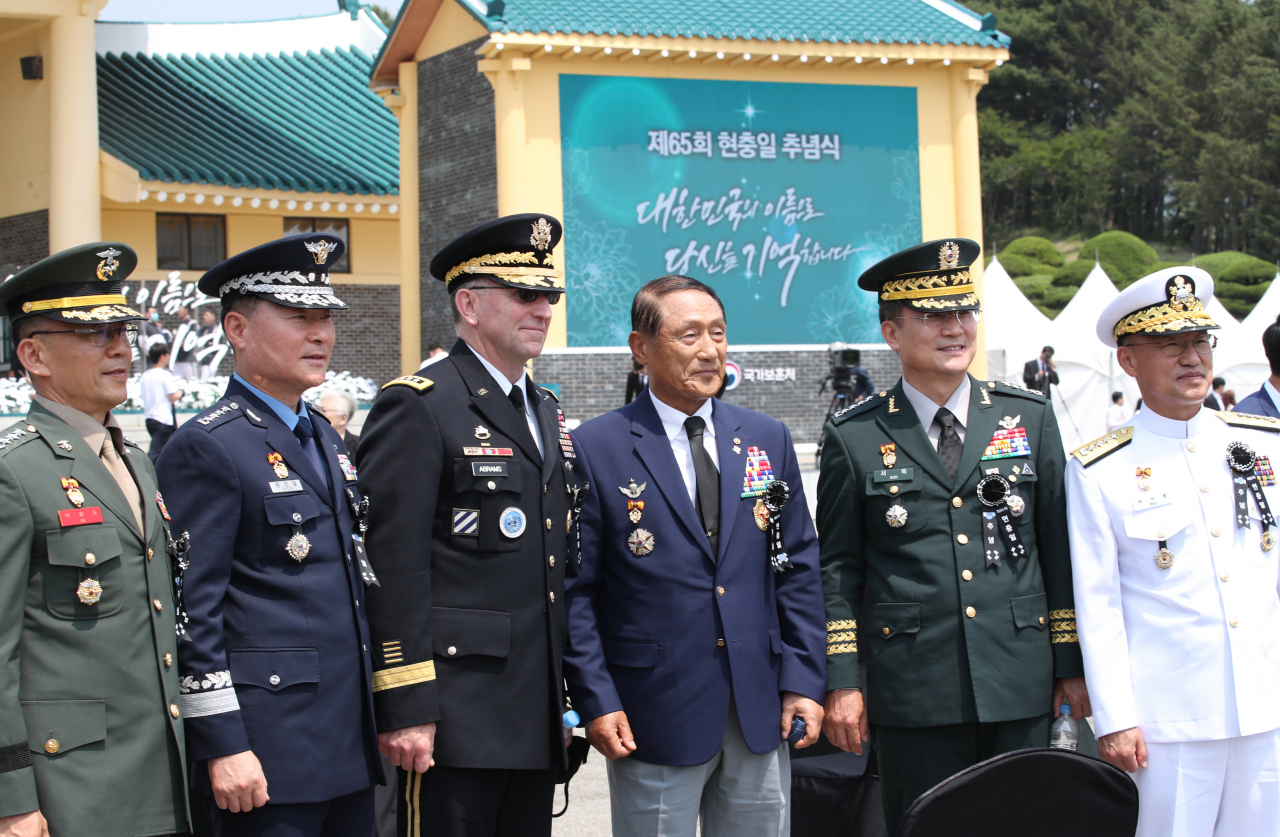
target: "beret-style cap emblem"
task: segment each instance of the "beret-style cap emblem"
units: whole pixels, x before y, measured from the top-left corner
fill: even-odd
[[[530,243],[539,251],[545,250],[549,247],[552,236],[552,228],[549,222],[544,218],[540,218],[537,222],[532,225],[532,234],[530,238]]]
[[[96,271],[97,278],[102,281],[108,281],[119,267],[119,263],[114,257],[121,255],[121,251],[109,247],[107,250],[95,254],[104,260],[98,264]]]
[[[948,241],[941,246],[939,250],[939,270],[954,269],[959,268],[960,251],[959,246],[954,242]]]
[[[321,240],[313,242],[305,242],[305,247],[312,255],[316,265],[324,265],[332,251],[337,248],[337,243],[332,241]]]

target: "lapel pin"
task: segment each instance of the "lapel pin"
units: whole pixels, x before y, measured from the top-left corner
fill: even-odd
[[[980,392],[982,397],[980,404],[983,405],[992,405],[992,400],[991,402],[988,390],[984,388],[980,388]]]
[[[483,387],[477,390],[477,394],[483,396],[488,394],[488,389]]]
[[[895,402],[896,396],[890,396],[889,403],[889,407],[888,412],[892,414],[900,411],[896,407]]]
[[[61,440],[57,442],[57,446],[65,451],[72,451],[72,446],[70,442],[66,440]]]

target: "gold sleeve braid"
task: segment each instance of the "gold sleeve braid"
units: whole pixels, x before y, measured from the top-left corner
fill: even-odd
[[[1051,642],[1055,644],[1062,643],[1079,643],[1074,609],[1050,610],[1050,620]]]
[[[856,636],[856,620],[838,620],[827,623],[827,655],[846,653],[857,653]]]
[[[436,680],[435,665],[433,659],[424,662],[405,666],[397,666],[373,672],[372,691],[377,692],[389,689]]]

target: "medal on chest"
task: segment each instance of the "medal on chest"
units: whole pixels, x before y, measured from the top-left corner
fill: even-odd
[[[1010,503],[1012,489],[1008,481],[998,473],[984,475],[977,485],[978,499],[988,510],[983,512],[983,542],[986,567],[1002,566],[1003,557],[1008,557],[1013,563],[1026,556],[1026,549],[1019,536],[1014,521],[1015,514]],[[1021,509],[1026,507],[1019,496],[1018,504]]]
[[[1227,447],[1226,458],[1233,475],[1233,496],[1235,504],[1236,529],[1249,528],[1248,495],[1252,494],[1260,516],[1263,530],[1260,541],[1261,549],[1268,552],[1275,547],[1275,537],[1270,528],[1276,523],[1262,489],[1261,477],[1258,473],[1259,457],[1250,445],[1242,442],[1231,442]],[[1270,465],[1267,461],[1265,470],[1270,471]]]
[[[66,492],[68,498],[71,503],[78,508],[84,505],[84,498],[77,480],[73,478],[61,478],[60,482],[62,487]]]
[[[272,467],[274,472],[278,479],[283,480],[290,476],[287,467],[284,463],[283,458],[281,454],[273,451],[267,455],[267,461]]]

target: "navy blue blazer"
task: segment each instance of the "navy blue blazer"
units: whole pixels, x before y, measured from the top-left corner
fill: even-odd
[[[182,582],[191,641],[177,644],[188,759],[193,786],[211,793],[206,760],[252,749],[262,765],[273,803],[321,802],[361,790],[383,780],[373,713],[368,630],[351,503],[361,500],[354,466],[342,467],[346,451],[340,435],[308,404],[312,423],[325,451],[333,488],[314,469],[289,427],[255,395],[234,379],[215,406],[182,425],[168,442],[156,467],[176,532],[186,530],[191,536],[190,564]],[[286,544],[299,533],[311,544],[301,562],[286,552]],[[278,452],[283,463],[279,473],[273,460]]]
[[[722,744],[732,695],[747,747],[759,755],[780,747],[781,691],[792,691],[822,703],[826,684],[825,619],[817,543],[789,430],[782,423],[756,412],[716,400],[713,415],[721,480],[719,550],[713,554],[651,398],[644,393],[631,404],[587,422],[572,433],[579,455],[577,473],[591,485],[581,515],[581,548],[570,564],[566,593],[569,633],[564,666],[574,706],[586,720],[625,709],[638,749],[628,757],[663,765],[699,765],[712,759]],[[766,452],[776,477],[787,482],[792,495],[782,514],[783,540],[795,568],[776,574],[768,560],[766,538],[752,516],[756,498],[742,498],[748,451],[753,446]],[[638,498],[644,505],[638,525],[629,520],[628,497],[619,492],[633,480],[646,488]],[[639,528],[653,536],[653,552],[639,557],[628,549],[628,537]]]
[[[1257,392],[1247,396],[1236,405],[1234,412],[1280,418],[1280,409],[1275,405],[1263,385]]]

